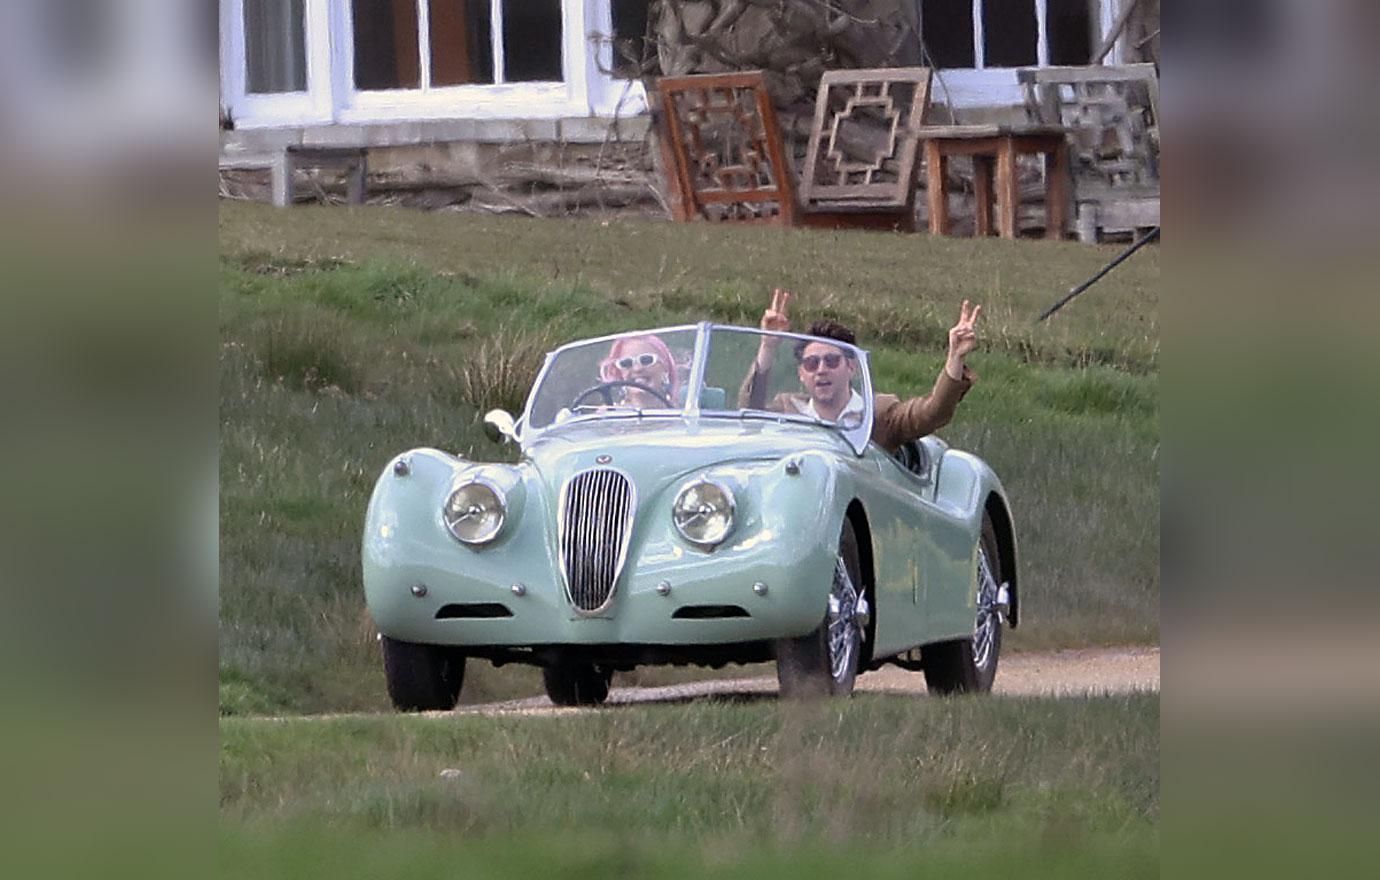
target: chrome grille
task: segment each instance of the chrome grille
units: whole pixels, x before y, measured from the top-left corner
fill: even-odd
[[[577,610],[588,613],[600,611],[608,605],[625,559],[635,503],[633,485],[622,473],[609,469],[594,469],[577,474],[566,483],[561,496],[559,534],[562,571],[570,600]]]

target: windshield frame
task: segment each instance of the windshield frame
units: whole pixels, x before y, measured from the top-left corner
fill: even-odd
[[[868,350],[837,340],[798,333],[773,331],[705,321],[697,323],[615,333],[569,342],[548,353],[530,389],[519,423],[518,440],[524,447],[552,431],[600,421],[654,418],[681,418],[693,423],[702,418],[773,421],[819,426],[833,430],[841,436],[859,456],[863,454],[869,441],[874,418],[874,403]],[[851,429],[802,414],[743,409],[737,407],[704,411],[699,407],[714,331],[777,337],[794,342],[805,341],[821,341],[849,351],[860,365],[864,416],[863,424]],[[558,357],[568,350],[638,335],[661,335],[689,331],[696,333],[690,373],[687,379],[684,406],[673,409],[624,409],[573,416],[567,420],[537,428],[531,426],[530,417],[538,392]]]

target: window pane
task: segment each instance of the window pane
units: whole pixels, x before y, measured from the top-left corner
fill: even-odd
[[[256,94],[306,91],[306,70],[304,0],[243,0],[247,81],[247,92]]]
[[[1038,62],[1037,48],[1038,28],[1035,9],[1035,0],[983,0],[983,14],[986,67],[1010,67],[1033,66]]]
[[[419,29],[416,0],[352,0],[354,39],[354,72],[356,88],[362,90],[420,88],[420,62],[418,46]]]
[[[503,0],[503,34],[505,82],[531,81],[562,81],[562,25],[561,0]]]
[[[1048,0],[1047,23],[1049,42],[1049,57],[1051,65],[1086,65],[1090,63],[1092,51],[1092,20],[1089,0]]]
[[[433,86],[442,86],[494,82],[491,34],[491,0],[430,0],[429,15],[431,66],[431,82]]]
[[[921,0],[921,33],[924,46],[928,53],[930,63],[939,68],[972,68],[975,64],[975,53],[973,35],[973,0]]]

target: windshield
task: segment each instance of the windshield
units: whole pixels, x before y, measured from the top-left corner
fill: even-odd
[[[822,423],[841,430],[860,452],[870,432],[872,403],[865,352],[841,342],[791,334],[773,334],[743,328],[712,327],[700,398],[701,408],[706,414],[719,412],[737,415],[783,417]]]
[[[579,416],[629,416],[642,412],[683,410],[698,329],[685,327],[625,334],[562,347],[552,354],[530,401],[529,425],[538,429]]]
[[[818,423],[840,431],[859,454],[866,445],[872,422],[872,399],[865,352],[838,341],[706,324],[623,334],[565,346],[550,355],[529,402],[526,426],[538,430],[576,420],[637,417],[651,414],[746,418],[763,418]]]

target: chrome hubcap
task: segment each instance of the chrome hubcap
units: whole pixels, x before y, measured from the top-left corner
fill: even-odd
[[[860,648],[864,631],[870,620],[870,605],[853,583],[843,559],[837,558],[833,582],[829,599],[828,637],[830,652],[831,675],[834,681],[841,684],[848,678]]]
[[[979,546],[978,561],[978,583],[977,616],[973,644],[974,661],[978,668],[985,669],[994,659],[994,645],[998,630],[1003,623],[1009,610],[1008,590],[997,583],[985,551]]]

